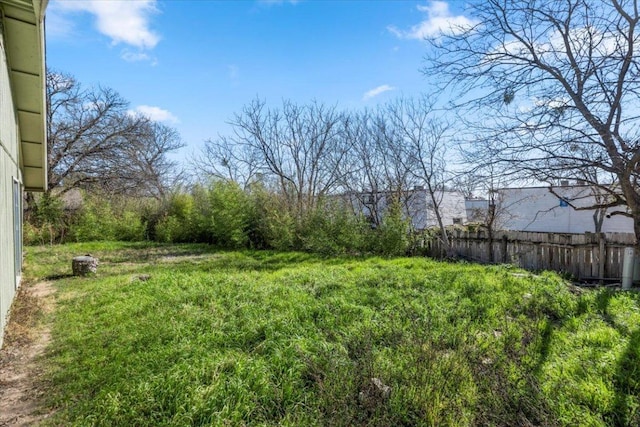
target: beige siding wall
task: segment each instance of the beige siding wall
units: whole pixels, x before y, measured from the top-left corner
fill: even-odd
[[[0,34],[0,348],[2,344],[4,332],[11,304],[15,295],[16,281],[13,226],[14,222],[13,205],[13,183],[15,178],[21,181],[21,176],[18,163],[18,133],[11,93],[6,56],[1,31]]]

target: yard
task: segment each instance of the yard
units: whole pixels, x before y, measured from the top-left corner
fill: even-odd
[[[148,426],[243,426],[295,426],[566,425],[640,425],[640,294],[575,288],[553,273],[535,275],[507,266],[481,266],[463,263],[443,263],[421,258],[323,258],[302,253],[223,252],[204,245],[95,243],[27,248],[26,274],[31,284],[48,279],[56,288],[56,309],[40,321],[51,323],[52,340],[39,363],[45,369],[46,405],[56,412],[44,424],[61,425]],[[101,261],[97,276],[85,278],[69,277],[71,257],[89,252]]]

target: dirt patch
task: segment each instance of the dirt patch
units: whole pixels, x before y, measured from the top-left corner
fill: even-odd
[[[0,351],[0,427],[9,426],[27,426],[37,424],[50,415],[42,406],[42,400],[45,392],[42,379],[42,372],[37,363],[37,359],[44,351],[50,340],[50,332],[49,325],[44,320],[45,315],[53,309],[54,305],[53,294],[55,290],[50,282],[40,282],[30,286],[25,285],[20,289],[11,309],[11,316],[5,335],[4,346]]]

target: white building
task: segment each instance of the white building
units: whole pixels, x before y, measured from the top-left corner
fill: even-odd
[[[380,221],[392,200],[399,200],[406,218],[410,220],[414,230],[421,230],[439,226],[436,216],[434,206],[428,191],[421,187],[417,187],[412,190],[402,192],[399,196],[389,192],[368,192],[349,195],[354,210],[372,219],[372,222]],[[436,199],[444,225],[464,224],[467,220],[464,196],[460,192],[448,191],[436,193]]]
[[[468,222],[482,222],[485,220],[487,211],[488,211],[489,202],[487,199],[479,198],[465,198],[466,217]]]
[[[498,189],[497,215],[498,221],[497,228],[508,230],[543,232],[574,233],[595,232],[594,209],[577,210],[572,207],[586,207],[593,206],[596,200],[594,187],[586,185],[566,185],[553,188],[554,195],[548,187],[510,188]],[[620,215],[605,215],[602,225],[602,232],[616,232],[633,233],[633,224],[631,218]],[[621,208],[607,210],[607,214]]]

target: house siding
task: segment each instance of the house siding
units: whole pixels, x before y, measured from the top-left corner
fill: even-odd
[[[439,226],[429,194],[426,190],[411,190],[404,193],[401,201],[404,217],[411,221],[412,228],[415,230],[424,230],[428,228]],[[464,197],[461,193],[445,191],[447,192],[436,194],[436,199],[440,201],[440,213],[442,217],[443,224],[447,226],[455,224],[455,218],[463,224],[467,220]],[[372,215],[372,206],[362,202],[369,193],[362,193],[355,195],[352,194],[348,196],[355,211],[367,216]],[[376,210],[383,215],[390,203],[387,193],[381,192],[371,196],[375,200]]]
[[[19,150],[18,129],[10,82],[4,40],[0,32],[0,347],[2,347],[5,327],[8,319],[9,312],[17,287],[17,277],[20,273],[16,271],[15,265],[16,255],[14,251],[15,246],[14,231],[15,218],[14,211],[14,193],[13,189],[15,180],[22,183],[22,177],[19,166]]]
[[[489,200],[485,199],[477,198],[469,198],[465,200],[465,209],[468,222],[478,222],[483,223],[486,219],[488,211],[489,205]]]
[[[500,228],[508,230],[539,232],[573,233],[596,232],[593,217],[594,210],[576,210],[567,204],[560,201],[557,196],[551,193],[548,188],[540,187],[499,189],[500,208],[498,214],[500,218]],[[590,192],[590,188],[586,186],[570,186],[568,187],[555,187],[554,191],[574,205],[580,207],[587,207],[594,204],[594,198]],[[601,232],[633,233],[633,224],[631,219],[620,215],[616,215],[604,219]]]

